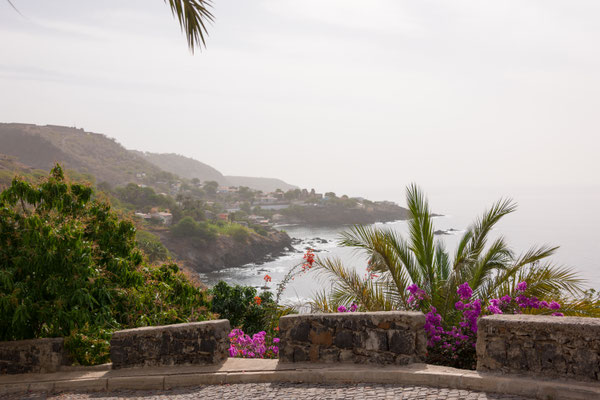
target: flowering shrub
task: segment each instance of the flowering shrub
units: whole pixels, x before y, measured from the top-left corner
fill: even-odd
[[[491,299],[488,306],[484,309],[481,299],[472,299],[473,291],[467,282],[460,285],[457,290],[460,300],[455,303],[454,307],[460,318],[458,324],[448,327],[444,323],[441,316],[435,307],[431,306],[426,314],[426,322],[424,328],[427,334],[428,362],[434,364],[448,365],[453,367],[474,369],[476,364],[476,355],[475,350],[477,330],[477,321],[484,310],[491,314],[501,314],[507,312],[518,314],[533,309],[545,309],[553,311],[552,315],[557,316],[564,315],[557,311],[561,306],[555,301],[548,303],[544,301],[539,301],[535,296],[527,297],[524,293],[527,289],[527,283],[524,281],[517,284],[515,296],[506,295],[499,299]],[[427,294],[414,283],[406,289],[410,294],[408,301],[412,309],[421,309],[421,301],[426,299]]]
[[[241,329],[233,329],[229,335],[230,341],[229,353],[230,357],[249,358],[262,358],[273,359],[278,357],[279,349],[277,345],[280,339],[275,337],[273,338],[268,337],[265,331],[258,332],[251,337],[243,332]]]
[[[249,334],[253,334],[264,330],[271,332],[270,326],[272,322],[273,315],[276,305],[272,293],[265,291],[259,294],[255,288],[247,286],[230,286],[226,283],[221,281],[208,291],[212,295],[211,311],[219,315],[220,318],[228,319],[233,327],[239,327]]]
[[[312,268],[313,265],[315,260],[315,256],[312,250],[313,249],[308,249],[303,258],[305,261],[302,265],[302,270],[305,271],[308,269]]]
[[[357,304],[353,302],[349,308],[346,308],[346,307],[342,305],[337,308],[337,312],[345,313],[346,312],[356,312],[358,308],[358,306]]]

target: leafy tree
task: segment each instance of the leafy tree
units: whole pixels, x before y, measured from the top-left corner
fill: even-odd
[[[217,237],[217,233],[213,226],[205,222],[199,222],[195,221],[192,217],[186,216],[179,221],[171,230],[174,235],[178,237],[192,237],[199,238],[205,240],[213,240]]]
[[[131,221],[120,219],[111,209],[110,205],[93,199],[93,191],[91,187],[66,181],[61,168],[57,165],[46,180],[36,186],[16,177],[11,186],[0,194],[0,340],[14,340],[41,337],[68,336],[76,330],[100,331],[156,324],[166,324],[206,319],[208,302],[205,292],[193,286],[174,264],[154,268],[146,266],[141,252],[136,248],[136,230]]]
[[[271,313],[277,308],[271,292],[264,292],[259,295],[254,287],[237,285],[233,286],[229,286],[226,282],[220,281],[210,291],[212,298],[212,306],[211,311],[219,315],[220,318],[228,319],[234,328],[241,328],[246,333],[251,335],[263,330],[268,330],[271,320]],[[260,297],[260,304],[257,303],[256,297]]]
[[[128,204],[134,208],[148,211],[149,210],[154,207],[174,208],[175,204],[172,198],[157,194],[153,188],[140,186],[134,183],[130,183],[123,187],[115,188],[115,196],[121,201]]]
[[[216,181],[207,181],[206,183],[205,181],[203,188],[207,195],[211,196],[215,196],[219,185]]]
[[[488,236],[493,227],[505,216],[516,210],[516,205],[510,200],[498,201],[466,230],[453,257],[448,252],[441,241],[435,241],[432,219],[427,200],[419,189],[413,185],[407,188],[407,202],[412,218],[408,221],[410,235],[407,240],[394,231],[372,227],[356,226],[342,235],[341,244],[365,252],[369,259],[369,267],[367,278],[355,270],[347,268],[337,259],[318,260],[318,270],[333,279],[334,285],[330,293],[321,292],[315,300],[315,306],[322,310],[334,310],[340,305],[358,302],[364,310],[410,309],[408,286],[415,283],[428,294],[422,303],[423,311],[434,305],[445,321],[451,322],[457,318],[454,305],[458,300],[457,287],[467,281],[473,291],[473,298],[484,301],[514,293],[517,282],[526,281],[529,285],[526,294],[547,301],[564,298],[564,314],[581,315],[600,315],[600,309],[590,301],[584,302],[572,300],[582,292],[582,282],[571,269],[554,265],[546,261],[558,248],[546,246],[533,247],[522,255],[516,255],[502,236],[490,243]],[[569,305],[578,304],[575,308]]]
[[[163,245],[158,236],[147,231],[138,230],[136,234],[136,238],[137,244],[140,249],[145,254],[147,258],[149,263],[153,263],[167,260],[170,258],[170,254],[167,248]]]

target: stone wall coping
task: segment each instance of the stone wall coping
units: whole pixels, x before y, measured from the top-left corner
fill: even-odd
[[[583,327],[588,327],[594,329],[600,329],[600,318],[579,317],[565,316],[560,317],[556,316],[540,315],[512,314],[513,315],[501,314],[495,314],[497,315],[485,316],[479,319],[480,326],[484,326],[488,324],[496,324],[501,323],[505,325],[526,325],[531,328],[551,325],[555,328],[580,329]]]
[[[225,325],[229,326],[229,321],[225,319],[221,319],[217,320],[213,320],[196,322],[175,324],[169,325],[154,326],[150,326],[135,328],[127,329],[114,332],[112,336],[119,335],[140,334],[161,331],[175,331],[186,330],[190,328],[197,328],[215,326],[221,325]]]
[[[284,316],[279,319],[313,319],[317,317],[321,318],[340,319],[356,318],[357,319],[366,317],[364,316],[381,318],[400,317],[425,317],[422,312],[412,311],[379,311],[375,312],[356,312],[334,313],[322,313],[300,314],[293,314]]]
[[[292,314],[281,317],[279,321],[280,328],[285,328],[289,325],[300,322],[306,322],[323,320],[336,321],[334,320],[346,321],[370,319],[372,321],[378,323],[382,321],[394,321],[407,323],[408,322],[410,326],[415,327],[423,326],[426,320],[425,316],[422,312],[410,311],[378,311],[376,312],[355,312],[333,313]]]

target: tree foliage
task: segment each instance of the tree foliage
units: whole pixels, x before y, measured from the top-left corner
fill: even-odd
[[[228,319],[234,328],[241,328],[249,335],[265,330],[269,330],[270,323],[272,320],[272,313],[276,311],[277,306],[274,300],[271,292],[264,292],[259,295],[254,287],[237,285],[233,286],[229,286],[226,282],[220,281],[210,291],[212,298],[212,311],[217,314],[222,318]],[[260,302],[255,301],[257,297],[260,298]]]
[[[75,329],[80,330],[87,326],[97,329],[113,330],[122,328],[200,320],[208,318],[206,294],[192,285],[174,264],[154,268],[147,266],[140,251],[136,247],[136,231],[131,221],[120,219],[111,209],[110,205],[93,199],[93,191],[91,187],[66,181],[61,168],[57,165],[46,180],[36,186],[16,177],[10,187],[0,194],[0,340],[11,340],[70,335]]]

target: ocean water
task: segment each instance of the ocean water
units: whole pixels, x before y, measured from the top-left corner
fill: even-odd
[[[524,252],[533,245],[547,244],[561,246],[551,260],[557,264],[573,267],[586,281],[586,286],[600,290],[600,259],[598,255],[598,240],[600,228],[600,214],[596,208],[600,203],[600,189],[592,187],[564,187],[560,188],[508,188],[472,189],[440,188],[428,191],[428,197],[432,211],[444,215],[434,219],[435,229],[455,229],[454,234],[436,236],[437,240],[442,240],[449,251],[453,252],[462,233],[474,219],[501,197],[510,197],[518,203],[518,210],[504,218],[491,233],[489,242],[502,234],[516,253]],[[301,262],[303,253],[307,247],[314,248],[318,257],[339,257],[345,264],[366,273],[366,256],[351,249],[337,246],[340,232],[348,228],[343,226],[329,227],[281,226],[290,236],[301,240],[291,251],[276,259],[259,264],[249,264],[239,268],[230,268],[203,276],[203,280],[211,285],[221,280],[231,283],[250,285],[259,288],[265,286],[264,275],[269,274],[273,281],[267,286],[272,289],[293,266]],[[311,270],[292,280],[283,295],[288,302],[301,303],[308,301],[315,292],[330,287],[331,281]],[[376,225],[395,230],[407,235],[407,221],[395,221]],[[406,203],[399,192],[394,198],[400,206]]]

